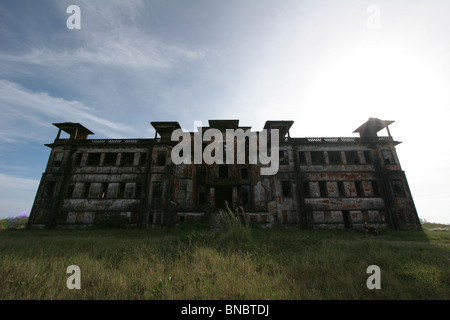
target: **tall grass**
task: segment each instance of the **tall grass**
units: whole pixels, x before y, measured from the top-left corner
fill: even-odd
[[[220,235],[219,240],[222,244],[229,248],[233,248],[235,249],[247,245],[251,240],[251,229],[247,219],[246,214],[242,208],[239,209],[242,211],[235,214],[227,205],[225,210],[220,210],[219,213],[220,220],[224,227],[224,232]]]
[[[449,245],[450,231],[382,231],[378,237],[372,237],[359,232],[350,232],[335,230],[311,230],[251,229],[228,211],[223,213],[228,220],[226,232],[214,233],[200,226],[185,225],[177,227],[140,230],[115,229],[107,230],[5,230],[0,233],[0,299],[286,299],[450,299]],[[71,265],[78,265],[81,270],[81,290],[69,290],[66,286],[66,268]],[[366,287],[367,267],[374,264],[381,268],[381,290],[370,290]]]

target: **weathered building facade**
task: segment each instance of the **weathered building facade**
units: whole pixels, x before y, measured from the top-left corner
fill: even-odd
[[[393,140],[387,127],[393,122],[372,118],[355,130],[361,137],[323,138],[292,138],[289,131],[294,121],[266,121],[264,128],[269,133],[274,129],[279,129],[279,169],[275,175],[260,175],[261,163],[250,163],[247,156],[242,164],[210,164],[202,163],[174,164],[171,158],[171,151],[178,142],[171,140],[172,131],[180,128],[179,122],[151,122],[156,131],[154,139],[87,139],[93,132],[78,123],[57,123],[58,135],[52,144],[47,144],[51,149],[48,163],[40,183],[28,222],[29,227],[78,227],[107,224],[118,224],[133,227],[145,227],[201,220],[223,208],[226,201],[232,210],[242,207],[251,223],[265,225],[294,226],[302,228],[359,228],[366,222],[376,226],[397,229],[420,228],[420,223],[404,171],[402,171],[395,147],[399,142]],[[214,128],[225,134],[226,129],[252,130],[250,127],[241,127],[238,120],[209,120],[209,127],[200,127],[198,131]],[[389,136],[377,136],[382,129],[386,129]],[[69,138],[60,139],[61,131],[67,132]]]

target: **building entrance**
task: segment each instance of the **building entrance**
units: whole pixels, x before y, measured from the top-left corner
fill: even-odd
[[[232,186],[216,186],[214,187],[215,197],[215,207],[218,208],[225,209],[226,207],[225,201],[227,202],[229,207],[232,207]]]

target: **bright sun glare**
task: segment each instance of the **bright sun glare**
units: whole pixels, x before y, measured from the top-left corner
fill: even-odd
[[[332,122],[343,118],[355,127],[370,117],[376,117],[388,120],[402,120],[402,130],[405,130],[405,124],[409,127],[417,127],[427,113],[427,106],[442,108],[444,113],[449,113],[442,105],[446,98],[446,91],[439,74],[429,64],[425,64],[423,59],[411,53],[400,49],[386,48],[370,48],[366,47],[356,49],[344,56],[335,56],[322,66],[322,68],[311,84],[308,106],[318,110],[327,110],[327,121]]]

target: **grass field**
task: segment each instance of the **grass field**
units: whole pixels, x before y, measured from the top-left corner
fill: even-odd
[[[120,229],[50,230],[25,230],[16,224],[16,229],[6,228],[0,231],[0,299],[232,299],[450,299],[450,226],[423,224],[423,231],[396,231],[381,230],[379,237],[369,236],[359,231],[331,230],[250,229],[244,225],[231,232],[213,233],[201,225],[189,225],[139,230]],[[381,289],[369,290],[365,284],[369,276],[366,272],[368,265],[378,265],[381,271]],[[81,289],[69,290],[65,284],[70,275],[65,271],[69,265],[77,265],[80,269]]]

